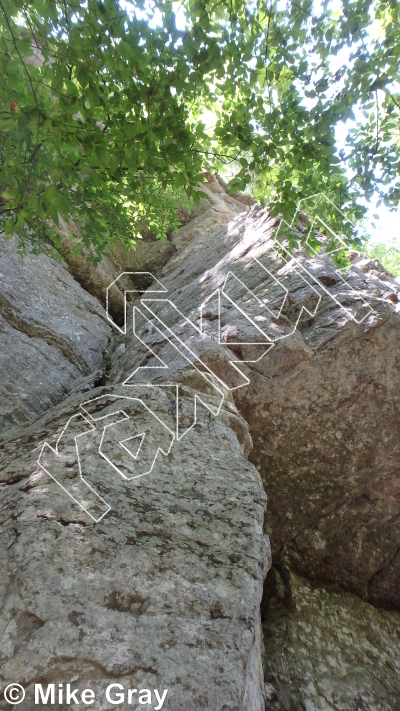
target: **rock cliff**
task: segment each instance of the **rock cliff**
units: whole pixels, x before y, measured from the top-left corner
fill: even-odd
[[[169,689],[164,706],[172,711],[341,710],[395,711],[398,695],[399,578],[399,389],[400,332],[396,283],[376,264],[357,255],[344,278],[323,255],[311,258],[304,250],[283,259],[273,240],[279,221],[270,219],[267,211],[228,196],[218,180],[209,179],[207,200],[184,218],[186,224],[164,245],[147,241],[130,256],[114,250],[97,270],[79,259],[60,263],[44,256],[18,259],[12,241],[2,244],[0,255],[1,390],[2,606],[1,690],[17,679],[27,690],[20,709],[32,709],[34,683],[66,682],[97,689],[96,710],[111,708],[102,693],[113,680],[128,688]],[[158,436],[162,450],[148,474],[132,481],[126,461],[146,459],[145,441],[154,447]],[[125,701],[119,708],[155,708]],[[150,271],[163,287],[156,294]],[[127,441],[145,435],[141,443]]]

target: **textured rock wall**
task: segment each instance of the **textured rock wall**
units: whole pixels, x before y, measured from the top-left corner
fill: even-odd
[[[118,409],[129,413],[130,434],[138,436],[147,425],[146,415],[117,383],[95,387],[105,380],[107,358],[119,344],[110,342],[111,330],[103,307],[61,265],[45,257],[18,260],[8,242],[2,252],[1,314],[5,322],[2,344],[3,431],[0,456],[1,535],[0,622],[2,641],[0,654],[1,690],[16,680],[26,688],[26,698],[18,708],[33,709],[34,683],[71,682],[74,688],[95,688],[97,710],[111,708],[103,693],[112,681],[129,688],[168,689],[165,710],[263,711],[264,705],[260,604],[270,557],[268,538],[262,533],[266,499],[258,471],[246,458],[251,443],[247,426],[232,403],[225,405],[218,418],[205,410],[190,433],[165,456],[159,456],[152,472],[138,481],[127,481],[99,456],[99,432],[91,432],[78,410],[85,401],[103,397],[99,417],[113,418]],[[155,414],[173,430],[176,405],[173,391],[148,389],[140,395]],[[211,206],[203,201],[204,222],[225,224],[244,206],[215,197]],[[79,501],[94,515],[101,504],[85,482],[107,501],[112,510],[96,524],[75,501]],[[194,391],[188,384],[181,393],[180,407],[184,418],[191,418]],[[109,260],[103,266],[94,291],[119,275]],[[133,704],[126,700],[118,709],[154,709],[156,704],[139,704],[137,695]],[[136,287],[134,279],[120,283],[117,290]],[[54,447],[61,434],[57,451],[42,446],[45,440]],[[0,708],[9,708],[1,693]],[[123,308],[123,292],[117,295]],[[80,708],[72,702],[64,708]],[[85,286],[93,291],[93,280]]]
[[[290,711],[301,709],[308,711],[345,711],[361,709],[365,711],[394,711],[400,708],[400,660],[399,653],[400,631],[400,615],[376,609],[353,595],[328,586],[313,583],[282,568],[280,573],[274,570],[268,576],[263,605],[265,652],[264,656],[266,707],[270,711]]]
[[[83,398],[75,395],[53,409],[16,438],[4,442],[1,458],[2,539],[1,556],[1,689],[16,679],[26,687],[27,699],[19,708],[32,709],[33,683],[73,682],[75,687],[96,689],[96,710],[110,708],[102,696],[110,682],[118,682],[128,688],[169,689],[164,708],[173,710],[230,709],[261,711],[264,705],[261,655],[260,604],[264,577],[269,564],[269,548],[261,530],[266,500],[257,470],[243,457],[243,449],[232,429],[219,418],[211,417],[200,424],[140,483],[127,482],[99,461],[97,441],[90,441],[81,459],[85,477],[105,497],[113,510],[96,525],[36,463],[39,442],[62,429]],[[47,461],[47,466],[71,492],[80,487],[71,446],[62,448],[62,462]],[[172,401],[156,392],[151,399],[152,410],[165,418]],[[99,396],[110,389],[97,388],[89,396]],[[133,708],[125,703],[117,708]]]
[[[266,212],[228,197],[217,180],[209,181],[209,196],[165,246],[146,242],[142,252],[126,256],[115,252],[96,270],[79,260],[61,264],[45,257],[18,260],[11,242],[2,245],[0,257],[1,459],[1,689],[16,679],[28,688],[21,710],[31,709],[33,683],[68,682],[97,690],[96,710],[110,708],[100,694],[112,680],[129,687],[170,689],[164,707],[173,711],[264,711],[398,711],[396,652],[399,614],[379,611],[369,604],[398,608],[399,434],[399,326],[397,286],[377,264],[357,258],[344,283],[328,260],[298,253],[296,262],[282,261],[269,241],[277,226]],[[127,411],[134,435],[150,431],[143,412],[132,399],[139,394],[156,415],[174,432],[178,411],[181,430],[194,426],[144,478],[127,482],[99,456],[101,416],[118,425],[117,410]],[[134,290],[148,288],[150,278],[125,275],[110,292],[110,317],[122,328],[125,292],[130,291],[126,335],[111,327],[104,310],[104,289],[123,271],[154,271],[181,314],[164,303],[152,304],[153,314],[141,319],[136,311],[137,336],[132,333],[133,306],[144,311]],[[265,689],[263,680],[260,608],[264,579],[272,559],[262,526],[266,501],[259,472],[268,495],[266,526],[277,568],[267,577],[263,608]],[[82,405],[97,397],[96,430],[82,418]],[[110,504],[112,510],[96,524],[67,494],[67,490],[93,514]],[[361,324],[351,318],[362,306],[361,297],[374,309]],[[99,500],[80,478],[75,436],[79,434],[81,475],[104,500]],[[61,434],[58,452],[44,448],[41,468],[37,463],[45,440],[54,447]],[[121,468],[127,454],[119,448],[112,461]],[[131,383],[148,382],[139,390],[121,384],[129,378]],[[180,384],[178,410],[175,389],[154,385]],[[191,348],[192,358],[182,357],[182,343]],[[196,393],[205,404],[194,412]],[[118,708],[155,708],[125,704]],[[215,291],[224,287],[229,299]]]
[[[210,301],[203,313],[203,334],[189,333],[180,315],[155,304],[152,310],[163,319],[170,319],[172,331],[190,342],[216,375],[223,373],[235,388],[241,383],[229,362],[235,357],[250,383],[231,392],[249,426],[254,445],[250,457],[261,473],[270,499],[266,523],[274,558],[285,560],[304,575],[337,583],[379,606],[399,608],[400,556],[398,542],[400,506],[398,476],[400,457],[399,409],[400,405],[400,325],[396,284],[370,261],[357,259],[344,282],[327,259],[298,253],[295,261],[281,262],[268,241],[278,225],[257,207],[232,221],[228,227],[217,225],[214,232],[204,229],[201,216],[180,230],[174,242],[177,252],[164,267],[161,279],[178,309],[199,324],[200,306],[233,273],[228,286],[237,306],[227,302],[220,309],[221,343],[218,343],[218,306]],[[126,337],[126,350],[116,349],[112,361],[111,381],[120,381],[122,373],[152,362],[145,346],[132,347],[132,338]],[[143,338],[170,366],[169,374],[180,368],[157,332]],[[247,313],[275,343],[269,352],[260,344],[264,337],[248,324]],[[352,318],[366,303],[373,310],[360,324]],[[282,290],[272,275],[278,276],[289,294],[282,309]],[[261,259],[266,270],[261,272],[254,259]],[[253,297],[235,278],[254,291]],[[307,269],[305,281],[298,268]]]
[[[68,273],[63,265],[44,255],[21,258],[16,254],[16,243],[14,239],[0,243],[0,335],[1,339],[0,360],[0,431],[30,420],[47,410],[64,398],[73,384],[101,368],[111,333],[111,329],[104,318],[104,310],[93,296],[82,289]]]

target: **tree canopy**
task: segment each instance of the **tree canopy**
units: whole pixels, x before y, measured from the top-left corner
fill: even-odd
[[[143,221],[159,237],[177,224],[176,208],[183,195],[198,202],[203,170],[230,169],[229,191],[243,190],[251,183],[253,195],[290,221],[299,200],[321,191],[352,218],[359,219],[365,210],[356,200],[378,192],[388,206],[399,204],[400,143],[399,138],[400,94],[397,82],[400,53],[399,0],[275,0],[183,0],[179,2],[96,0],[0,0],[0,133],[0,230],[8,237],[17,231],[21,249],[39,251],[56,242],[59,214],[78,227],[83,244],[99,258],[113,240],[132,244]],[[356,120],[343,147],[336,145],[335,126],[350,119]]]

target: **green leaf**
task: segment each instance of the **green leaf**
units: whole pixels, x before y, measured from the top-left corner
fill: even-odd
[[[51,202],[49,202],[48,206],[48,210],[51,217],[54,223],[58,226],[59,224],[59,220],[58,211],[55,203]]]
[[[10,218],[7,222],[5,226],[5,233],[6,239],[8,239],[12,238],[14,230],[14,219],[12,218]]]
[[[21,7],[25,32],[18,34],[21,57],[32,57],[31,31],[41,40],[42,61],[24,65],[15,55],[6,22],[0,52],[2,79],[0,86],[0,191],[9,208],[15,209],[18,230],[23,219],[29,222],[35,249],[46,248],[50,216],[56,225],[59,213],[67,218],[70,212],[81,226],[80,240],[96,262],[105,252],[108,241],[119,240],[127,245],[140,230],[137,225],[152,221],[154,233],[162,238],[169,226],[176,227],[178,203],[205,197],[195,189],[202,184],[202,172],[222,171],[230,193],[247,188],[260,203],[278,206],[288,214],[301,197],[326,192],[359,219],[356,203],[379,192],[389,208],[399,204],[400,142],[398,136],[400,97],[395,93],[400,57],[397,3],[368,0],[345,4],[340,13],[328,2],[308,4],[306,10],[288,2],[287,11],[260,3],[205,3],[199,0],[185,1],[186,29],[178,31],[171,3],[158,3],[156,17],[154,0],[139,3],[140,13],[122,13],[116,0],[80,3],[39,0],[30,4],[4,0],[11,27],[21,28]],[[353,124],[347,123],[342,153],[338,152],[335,132],[339,121],[354,117]],[[330,59],[344,49],[350,58],[335,71]],[[368,43],[359,42],[360,32],[368,37]]]
[[[2,193],[2,196],[6,201],[13,200],[18,196],[18,190],[16,189],[7,189]]]

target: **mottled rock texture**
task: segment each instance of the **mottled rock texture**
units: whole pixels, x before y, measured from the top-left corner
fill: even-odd
[[[116,680],[127,688],[170,689],[164,707],[173,711],[225,710],[260,711],[264,708],[261,654],[260,606],[263,579],[269,564],[269,549],[262,531],[265,497],[257,469],[244,458],[243,449],[232,429],[220,418],[208,417],[158,462],[153,472],[137,482],[127,482],[99,459],[96,441],[90,442],[82,457],[82,471],[112,507],[112,511],[96,525],[37,464],[38,443],[60,431],[83,398],[72,397],[11,441],[4,442],[1,460],[2,537],[1,558],[1,689],[16,679],[26,687],[27,699],[19,708],[33,710],[33,683],[69,682],[96,690],[96,710],[111,707],[102,697],[107,685]],[[78,485],[72,447],[66,447],[60,464],[48,461],[49,468],[70,491]],[[172,403],[167,396],[155,391],[150,399],[152,410],[165,418]],[[111,390],[99,388],[89,394],[95,398]],[[147,706],[125,704],[117,708],[155,708]],[[134,416],[131,433],[136,434]],[[0,709],[8,706],[0,700]]]
[[[204,228],[202,215],[180,230],[174,241],[177,252],[166,265],[160,277],[176,307],[202,329],[201,334],[188,326],[177,312],[161,303],[153,302],[150,309],[182,340],[234,389],[230,393],[248,423],[254,445],[250,456],[262,475],[269,498],[266,526],[276,561],[281,559],[306,576],[336,583],[381,607],[400,608],[400,562],[399,539],[400,494],[399,479],[400,447],[400,319],[396,284],[370,261],[357,257],[344,280],[324,256],[310,258],[306,252],[295,253],[295,259],[282,262],[269,240],[278,225],[260,207],[253,207],[250,213],[239,216],[227,226],[219,225],[215,232]],[[123,373],[153,363],[148,350],[130,335],[112,357],[111,381],[120,381]],[[152,327],[153,318],[143,329],[143,340],[170,366],[167,372],[148,371],[150,379],[172,377],[184,367],[180,357]],[[220,339],[218,343],[218,303],[209,296],[226,281],[226,289],[235,304],[221,300]],[[246,314],[252,318],[275,345],[271,350],[256,343],[266,339],[249,324]],[[229,362],[236,359],[249,384],[239,376]],[[201,317],[200,305],[208,299]],[[288,291],[283,304],[283,287]]]
[[[28,689],[21,711],[33,711],[33,683],[63,682],[96,689],[96,711],[110,709],[101,692],[113,680],[127,687],[169,690],[164,709],[183,711],[399,711],[396,650],[399,614],[371,607],[399,608],[399,323],[397,287],[379,265],[355,255],[353,267],[344,279],[323,255],[311,259],[304,250],[283,261],[272,240],[278,224],[262,209],[228,197],[219,181],[209,179],[209,200],[182,218],[186,224],[162,246],[148,241],[142,255],[113,254],[96,270],[80,260],[58,263],[44,256],[20,261],[11,242],[2,245],[0,258],[1,400],[1,630],[0,692],[9,682],[18,681]],[[178,438],[147,475],[128,482],[127,449],[113,444],[114,426],[121,427],[137,473],[143,453],[135,436],[154,442],[154,415]],[[148,275],[124,275],[110,292],[109,313],[116,327],[106,318],[104,291],[122,270],[154,272],[168,292],[138,294],[152,284]],[[264,577],[271,563],[268,539],[262,529],[266,499],[260,473],[268,496],[267,530],[277,568],[267,576],[263,606],[265,686],[263,678],[260,609]],[[116,329],[123,327],[125,292],[129,292],[125,335]],[[106,503],[112,510],[96,524],[90,516],[103,514]],[[124,703],[121,709],[155,708]],[[137,402],[140,397],[153,414]]]
[[[103,306],[59,264],[46,257],[20,259],[11,255],[11,244],[4,247],[4,269],[1,308],[5,321],[2,376],[4,421],[0,458],[1,531],[0,622],[1,634],[0,689],[17,680],[26,687],[26,699],[18,706],[23,711],[33,708],[34,683],[62,682],[96,690],[96,711],[111,708],[103,693],[112,681],[130,688],[169,689],[163,708],[173,711],[264,711],[260,605],[265,575],[270,565],[269,543],[262,530],[266,499],[258,471],[246,458],[251,445],[248,428],[232,403],[225,404],[218,418],[203,408],[195,427],[165,455],[159,455],[153,470],[142,478],[128,482],[99,455],[99,439],[104,431],[100,419],[95,432],[77,412],[84,401],[103,398],[97,417],[119,418],[114,413],[123,408],[129,415],[130,437],[148,430],[147,411],[126,397],[133,394],[117,384],[97,387],[105,378],[108,360],[103,355],[111,337]],[[174,431],[176,406],[173,391],[149,388],[139,394],[152,412]],[[215,197],[213,201],[224,208],[220,214],[206,203],[206,221],[226,224],[244,205]],[[100,503],[83,481],[87,481],[112,509],[97,524],[66,492],[93,514]],[[195,391],[188,385],[179,393],[183,421],[191,419]],[[118,709],[153,709],[155,704],[140,704],[118,705]],[[107,263],[102,278],[111,281],[119,274]],[[207,386],[192,372],[192,383],[199,392]],[[57,452],[47,447],[37,463],[45,440],[53,447],[61,434]],[[136,287],[135,280],[120,283],[123,306],[123,289]],[[113,462],[122,462],[124,450],[112,451]],[[27,408],[19,407],[20,391],[26,396]],[[0,693],[0,708],[9,708]],[[7,430],[8,424],[25,423]],[[64,708],[79,709],[73,702]],[[83,285],[93,290],[93,281]]]
[[[400,707],[400,615],[377,609],[353,595],[328,586],[313,583],[282,568],[280,572],[273,570],[268,576],[264,601],[264,617],[263,626],[265,645],[264,665],[265,673],[266,708],[270,711],[357,711],[397,711]]]
[[[111,329],[105,318],[105,311],[96,299],[82,288],[68,273],[62,264],[44,255],[21,258],[16,254],[16,240],[0,243],[0,373],[0,432],[20,423],[30,421],[63,399],[76,381],[102,366],[111,333]]]
[[[70,256],[75,241],[79,242],[77,235],[72,239],[70,228],[61,219],[60,230],[62,241],[62,251],[65,256],[68,270],[80,285],[99,300],[102,305],[106,307],[106,288],[119,275],[125,271],[124,276],[109,294],[109,312],[117,323],[123,322],[124,306],[124,291],[137,287],[149,286],[152,280],[143,276],[142,272],[150,272],[157,276],[176,250],[175,241],[170,238],[164,242],[155,239],[151,232],[143,230],[143,239],[137,241],[134,250],[127,252],[123,245],[113,244],[109,246],[109,256],[103,258],[97,268],[83,256]],[[187,226],[193,219],[202,215],[203,230],[213,233],[219,225],[225,225],[237,214],[245,210],[253,201],[246,196],[238,195],[233,198],[228,196],[219,178],[208,174],[208,181],[202,188],[208,199],[201,198],[199,205],[188,209],[179,208],[178,215],[180,222]],[[185,241],[190,240],[193,236],[189,226],[185,231]]]

